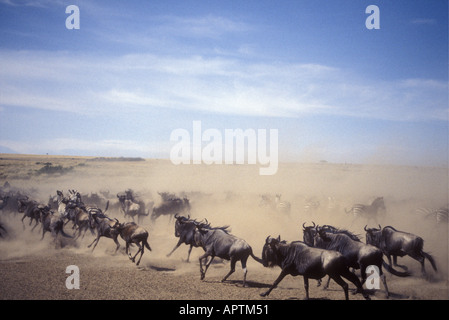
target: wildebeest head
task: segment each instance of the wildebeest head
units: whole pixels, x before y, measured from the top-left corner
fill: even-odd
[[[277,246],[281,243],[280,234],[277,238],[273,238],[269,236],[266,239],[265,244],[262,250],[262,260],[264,267],[273,267],[279,265],[278,256],[276,253],[277,251]]]
[[[18,212],[20,213],[24,213],[26,208],[29,203],[28,197],[26,196],[24,197],[18,198],[17,202],[18,206]]]
[[[328,236],[327,231],[325,228],[321,228],[321,227],[317,225],[316,228],[316,233],[314,239],[314,244],[317,245],[317,243],[324,242],[330,242],[332,239]]]
[[[176,221],[175,224],[175,235],[176,237],[180,237],[182,231],[185,225],[189,222],[193,223],[193,220],[190,220],[190,214],[187,218],[183,216],[178,216],[178,214],[175,214]]]
[[[380,245],[382,230],[381,226],[379,224],[379,228],[367,228],[367,226],[363,227],[366,232],[366,243],[369,244],[376,246],[378,246]]]
[[[210,225],[208,224],[199,222],[195,224],[196,229],[195,230],[194,237],[194,241],[197,246],[201,246],[203,242],[202,239],[203,236],[207,234],[209,230],[208,228]]]
[[[317,232],[315,223],[312,220],[313,225],[311,226],[305,226],[305,223],[303,223],[303,240],[307,245],[312,246],[314,245],[314,239]]]

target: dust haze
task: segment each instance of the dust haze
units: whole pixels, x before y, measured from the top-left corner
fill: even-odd
[[[126,220],[119,208],[116,194],[131,188],[142,201],[157,204],[162,200],[157,192],[169,192],[189,199],[191,206],[190,217],[199,220],[207,219],[213,226],[229,226],[232,234],[246,240],[252,247],[255,254],[260,257],[266,236],[279,236],[287,241],[302,240],[302,223],[330,224],[359,234],[365,242],[364,226],[377,227],[374,221],[358,220],[345,212],[355,203],[370,204],[377,197],[384,197],[387,213],[378,223],[383,227],[388,225],[421,236],[424,240],[424,250],[435,258],[440,272],[435,273],[426,260],[427,279],[422,279],[419,262],[407,257],[399,258],[400,263],[406,265],[413,274],[410,278],[395,278],[389,274],[392,290],[397,298],[448,299],[448,227],[417,214],[419,207],[440,208],[448,205],[448,168],[318,163],[280,163],[277,174],[270,176],[259,176],[259,166],[243,165],[174,165],[168,160],[121,161],[95,161],[82,157],[67,157],[2,155],[0,161],[0,186],[7,181],[13,187],[24,191],[32,198],[42,203],[47,203],[50,195],[55,195],[57,190],[77,189],[81,194],[102,193],[111,202],[107,214],[122,221]],[[6,280],[16,274],[10,264],[25,261],[29,264],[38,263],[44,257],[52,261],[56,255],[67,265],[72,259],[74,264],[86,262],[85,270],[95,265],[99,273],[102,268],[126,270],[131,274],[137,270],[144,270],[148,280],[160,276],[166,277],[158,289],[153,286],[154,296],[149,293],[146,299],[185,299],[181,289],[166,287],[170,277],[193,278],[202,286],[199,276],[198,258],[204,250],[194,247],[190,258],[191,263],[186,263],[188,247],[183,244],[170,258],[166,257],[178,240],[174,234],[174,221],[168,217],[161,217],[153,224],[147,216],[140,224],[149,231],[149,241],[152,251],[145,251],[140,268],[136,267],[124,254],[124,242],[119,238],[121,249],[116,254],[113,240],[103,237],[93,253],[87,246],[95,237],[88,232],[82,240],[61,239],[57,246],[49,232],[41,242],[41,229],[39,225],[32,232],[28,217],[21,223],[22,214],[2,211],[0,219],[8,232],[0,242],[0,261],[4,269],[12,272],[0,274],[0,282],[6,282],[7,291],[3,290],[2,299],[39,298],[39,286],[36,293],[28,295]],[[233,299],[242,293],[242,299],[259,299],[260,287],[250,289],[220,284],[219,279],[228,269],[228,264],[219,262],[210,268],[205,279],[217,277],[213,292],[205,297],[200,294],[186,297],[190,299]],[[269,285],[273,282],[279,271],[264,268],[253,260],[249,265],[248,279]],[[302,281],[293,278],[285,281],[292,281],[295,291],[283,289],[282,284],[269,297],[284,299],[293,296],[303,299]],[[281,195],[281,201],[289,202],[292,207],[288,215],[261,201],[263,195]],[[63,174],[35,174],[45,161],[73,169]],[[326,298],[343,299],[341,292],[331,292],[315,289]],[[121,292],[110,296],[97,292],[88,298],[111,299],[120,297]],[[241,280],[240,264],[231,279]],[[66,233],[73,233],[71,221],[65,227]],[[80,295],[69,297],[63,294],[55,298],[86,298]],[[382,300],[383,293],[373,295]],[[418,282],[422,290],[415,289]]]

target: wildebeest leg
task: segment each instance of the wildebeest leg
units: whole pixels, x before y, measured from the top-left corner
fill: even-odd
[[[346,270],[346,269],[342,271],[340,275],[345,278],[349,281],[353,283],[356,287],[357,288],[354,294],[357,293],[361,293],[364,297],[364,298],[368,300],[370,299],[368,294],[364,291],[362,284],[356,275],[348,270]]]
[[[25,213],[21,220],[23,225],[23,230],[25,230],[25,225],[23,220],[25,219],[26,215]]]
[[[397,257],[399,256],[394,255],[393,258],[393,262],[394,266],[400,267],[401,268],[405,270],[409,270],[408,269],[405,265],[399,265],[397,262]]]
[[[386,282],[386,278],[385,275],[382,270],[382,266],[378,266],[379,270],[379,274],[381,278],[382,282],[386,292],[386,298],[389,298],[389,292],[388,287]]]
[[[409,256],[418,261],[421,265],[421,270],[422,276],[426,276],[425,265],[425,260],[424,256],[420,253],[410,253]]]
[[[143,254],[143,246],[142,246],[137,242],[134,243],[139,247],[137,248],[139,248],[135,255],[133,256],[131,260],[133,261],[131,262],[135,262],[135,259],[140,252],[141,254],[141,255],[137,264],[138,265]]]
[[[269,295],[272,290],[279,284],[288,273],[283,270],[282,270],[280,274],[276,280],[274,282],[270,288],[265,292],[260,294],[260,296],[264,297]]]
[[[231,274],[235,272],[235,266],[237,261],[234,256],[233,258],[232,256],[230,266],[231,268],[227,275],[220,281],[223,282],[231,275]]]
[[[326,284],[324,285],[323,290],[329,289],[328,288],[330,283],[331,277],[329,276]]]
[[[248,257],[241,259],[241,262],[244,275],[243,280],[243,287],[246,287],[246,283],[247,269],[246,265],[247,261],[247,259]]]
[[[36,222],[32,229],[30,230],[33,231],[35,229],[38,224],[38,222],[39,222],[37,218],[36,219],[35,218]],[[31,226],[32,220],[31,218],[30,224]]]
[[[309,284],[308,277],[304,276],[303,275],[304,286],[306,294],[306,300],[309,300]]]
[[[92,247],[92,252],[93,252],[98,243],[101,236],[99,233],[96,239],[94,239],[94,241],[89,245],[88,246],[89,249],[95,241],[95,244],[93,248]]]
[[[114,253],[116,253],[118,250],[120,246],[120,245],[117,238],[118,238],[118,234],[117,236],[113,236],[112,238],[114,242],[115,244],[116,242],[116,249]]]
[[[135,264],[138,265],[139,265],[142,257],[144,253],[144,246],[142,243],[141,248],[140,250],[141,254],[137,263]],[[137,254],[136,255],[137,257]]]
[[[130,260],[132,256],[131,256],[129,248],[130,244],[129,242],[126,242],[125,252],[128,256]]]
[[[188,252],[188,256],[186,262],[189,262],[190,255],[193,247],[193,245],[190,245]]]
[[[182,239],[179,239],[178,242],[172,250],[172,251],[165,256],[170,257],[173,252],[183,243]],[[189,250],[189,254],[190,256],[190,252]]]
[[[206,262],[207,260],[207,259],[210,255],[207,251],[205,254],[199,257],[200,269],[201,276],[201,280],[203,280],[205,276],[205,274],[209,266],[214,258],[212,255],[210,261],[206,264],[204,272],[203,270],[202,261],[204,258]]]
[[[348,284],[339,276],[341,275],[336,274],[328,277],[331,278],[331,276],[333,280],[343,288],[345,296],[345,300],[349,300],[348,289]]]

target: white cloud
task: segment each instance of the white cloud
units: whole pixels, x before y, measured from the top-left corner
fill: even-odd
[[[132,140],[109,139],[97,140],[88,140],[73,138],[57,138],[53,139],[48,139],[29,142],[25,141],[21,141],[0,139],[0,146],[8,148],[16,152],[24,154],[43,154],[47,153],[60,154],[69,154],[98,155],[121,156],[165,157],[169,156],[170,145],[169,141],[154,142],[154,141],[143,142]]]
[[[235,115],[260,116],[297,117],[307,114],[325,114],[395,120],[447,120],[447,83],[432,79],[406,79],[398,81],[373,81],[348,71],[329,66],[316,64],[253,62],[232,58],[196,56],[184,57],[137,54],[101,58],[64,52],[22,52],[2,51],[0,55],[0,106],[24,106],[33,108],[70,111],[75,113],[96,114],[127,109],[127,112],[140,111],[157,108],[167,108]]]

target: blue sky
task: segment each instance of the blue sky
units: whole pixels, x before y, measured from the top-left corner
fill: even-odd
[[[203,128],[230,129],[279,129],[279,161],[313,161],[447,166],[448,152],[448,2],[443,0],[409,1],[318,0],[310,1],[126,1],[0,0],[0,152],[105,156],[126,156],[168,158],[171,146],[170,133],[179,127],[192,131],[192,121],[200,119]],[[365,8],[373,3],[380,9],[380,30],[367,30]],[[80,11],[80,30],[67,30],[65,7],[76,4]]]

